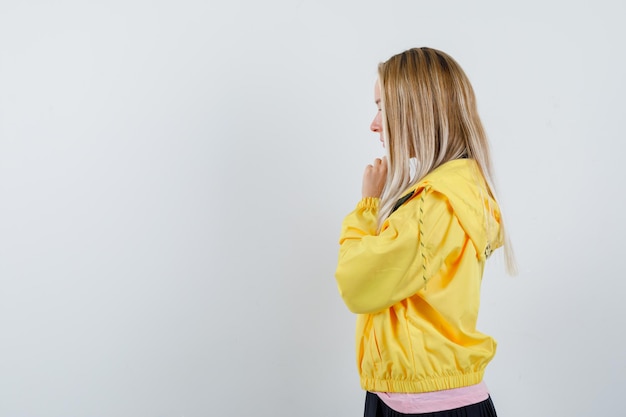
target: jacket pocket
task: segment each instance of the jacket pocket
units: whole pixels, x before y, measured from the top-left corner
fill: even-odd
[[[379,338],[376,333],[372,315],[367,315],[362,330],[358,348],[359,350],[359,366],[362,372],[363,376],[372,377],[381,366],[382,358],[380,349]]]

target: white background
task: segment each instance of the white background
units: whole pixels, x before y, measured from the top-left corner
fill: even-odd
[[[491,138],[501,199],[520,265],[519,277],[506,277],[501,256],[494,256],[484,279],[480,327],[499,341],[498,352],[485,377],[501,416],[590,416],[622,410],[626,385],[624,277],[624,187],[625,7],[622,1],[304,1],[30,1],[2,0],[0,7],[0,417],[53,416],[360,416],[363,403],[353,352],[354,319],[337,294],[334,277],[340,222],[358,201],[362,168],[382,152],[376,135],[367,130],[375,111],[372,94],[377,62],[413,46],[429,46],[445,50],[460,62],[474,84],[483,120]]]

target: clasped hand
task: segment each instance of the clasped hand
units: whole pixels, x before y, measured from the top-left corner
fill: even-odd
[[[362,198],[373,197],[380,198],[386,181],[387,173],[387,161],[386,157],[375,159],[373,163],[366,166],[363,177],[362,190]]]

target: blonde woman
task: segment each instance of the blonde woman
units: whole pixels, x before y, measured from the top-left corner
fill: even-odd
[[[459,65],[448,54],[429,48],[415,48],[394,56],[379,65],[374,97],[378,110],[370,129],[379,134],[387,155],[367,166],[363,178],[362,197],[355,210],[344,219],[340,239],[340,251],[336,277],[340,293],[348,308],[358,315],[356,348],[361,384],[366,391],[365,417],[407,416],[497,416],[483,379],[485,368],[495,354],[495,340],[476,329],[484,264],[492,251],[504,245],[509,272],[514,272],[514,261],[508,245],[494,189],[488,142],[478,114],[473,89]]]

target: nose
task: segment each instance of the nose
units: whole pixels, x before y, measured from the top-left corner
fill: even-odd
[[[381,117],[381,112],[377,112],[377,113],[370,126],[371,131],[375,132],[380,133],[382,132]]]

